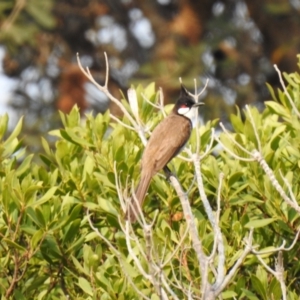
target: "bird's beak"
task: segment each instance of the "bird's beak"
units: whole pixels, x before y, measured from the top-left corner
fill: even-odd
[[[192,106],[194,107],[198,107],[199,106],[206,105],[202,102],[197,102],[199,103],[196,103]]]

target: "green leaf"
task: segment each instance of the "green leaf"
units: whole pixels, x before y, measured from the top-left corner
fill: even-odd
[[[45,152],[48,156],[52,154],[48,143],[46,139],[43,137],[41,137],[41,141],[43,148]]]
[[[81,238],[76,239],[67,250],[65,254],[67,255],[71,255],[70,254],[75,252],[81,249],[82,249],[83,244],[85,239],[85,236],[82,231],[81,233],[82,233],[80,237]]]
[[[90,233],[86,235],[85,240],[85,242],[88,242],[94,239],[100,238],[99,237],[99,235],[95,232],[90,232]]]
[[[110,183],[112,182],[108,179],[107,174],[102,174],[98,172],[93,172],[93,174],[100,182],[101,180],[101,185],[103,184],[105,186],[115,189],[115,184],[112,184],[116,182]],[[114,180],[114,177],[113,178]]]
[[[29,207],[35,207],[41,205],[46,202],[50,200],[54,195],[56,191],[59,188],[55,186],[56,187],[52,187],[46,192],[47,193],[40,198],[40,199],[35,202],[32,203],[27,206]]]
[[[9,145],[20,133],[22,128],[23,119],[24,117],[22,116],[15,127],[13,131],[9,137],[5,142],[4,145],[5,147]]]
[[[90,284],[85,278],[81,277],[79,277],[78,282],[78,286],[86,293],[91,296],[93,296],[93,292],[92,288]]]
[[[64,127],[74,128],[78,126],[79,126],[80,122],[80,116],[79,107],[75,104],[72,109],[70,113],[66,115],[67,122],[67,126]]]
[[[286,80],[290,86],[292,86],[294,88],[298,88],[298,83],[296,83],[293,79],[293,78],[292,74],[288,74],[285,72],[284,71],[283,75]]]
[[[260,299],[253,293],[248,290],[247,290],[243,288],[240,290],[243,292],[241,296],[245,295],[247,298],[247,300],[249,299],[250,300],[262,300]],[[242,297],[241,299],[243,299]]]
[[[2,154],[3,157],[9,156],[18,151],[21,147],[21,142],[16,138],[9,143],[9,144],[5,142],[4,145],[4,152]],[[15,158],[19,157],[20,159],[20,156],[19,155],[15,155]]]
[[[46,289],[42,291],[38,294],[37,299],[37,300],[41,300],[46,299],[45,296],[49,293],[47,289]]]
[[[45,163],[45,165],[49,167],[52,163],[52,161],[46,156],[42,154],[39,154],[40,159]]]
[[[112,205],[110,200],[100,197],[96,198],[98,199],[99,209],[100,209],[115,216],[118,216],[118,212],[116,210]]]
[[[230,187],[236,182],[242,179],[242,177],[244,174],[244,172],[236,172],[232,174],[231,174],[228,180],[228,186]]]
[[[256,220],[252,220],[245,225],[246,228],[259,228],[264,227],[271,223],[275,221],[277,219],[271,218],[266,218],[264,219]]]
[[[286,108],[279,104],[275,102],[271,101],[264,101],[265,105],[274,113],[278,114],[280,116],[287,118],[291,118],[291,114],[290,113]]]
[[[277,279],[273,277],[269,285],[269,290],[268,294],[273,296],[275,300],[276,299],[281,299],[282,297],[282,291],[280,285],[280,284]]]
[[[64,243],[68,243],[74,240],[75,236],[79,234],[79,230],[81,222],[81,220],[79,219],[75,219],[70,225],[68,229],[63,238]]]
[[[237,116],[233,114],[230,115],[230,120],[233,127],[235,131],[235,132],[239,133],[243,133],[244,129],[244,125],[241,119]]]
[[[24,296],[20,290],[16,289],[14,292],[14,299],[22,300],[26,300],[27,298]]]
[[[277,101],[277,100],[274,90],[270,84],[266,83],[266,85],[270,93],[273,100],[276,101]]]
[[[9,120],[8,115],[9,114],[5,114],[1,116],[0,117],[0,139],[1,141],[3,137],[7,130],[8,120]]]
[[[26,210],[26,213],[29,218],[40,228],[43,228],[44,227],[44,223],[42,220],[42,223],[41,223],[39,218],[36,213],[36,212],[32,207],[28,207]]]
[[[62,130],[60,131],[63,138],[64,138],[70,142],[76,145],[78,145],[82,147],[88,147],[93,148],[94,146],[94,145],[90,143],[85,139],[81,137],[75,133],[75,128],[65,128],[65,130]]]
[[[16,172],[16,176],[20,176],[30,168],[30,166],[32,159],[34,155],[32,154],[31,154],[26,157],[18,168]]]
[[[26,250],[26,249],[13,241],[6,238],[3,238],[2,241],[8,245],[18,250],[25,252]]]
[[[144,94],[147,99],[149,99],[154,96],[155,96],[156,91],[155,90],[155,82],[151,82],[144,90]]]
[[[43,228],[46,226],[45,218],[44,218],[42,210],[38,207],[35,208],[35,213],[37,218],[39,222]]]
[[[222,299],[233,299],[235,296],[236,298],[238,294],[236,292],[228,290],[228,291],[223,292],[222,295]]]
[[[261,297],[260,299],[262,299],[267,300],[267,294],[265,289],[262,283],[258,277],[254,275],[252,275],[251,278],[251,280],[253,288]]]
[[[84,268],[83,267],[77,259],[77,258],[72,255],[71,254],[71,258],[73,263],[77,270],[78,270],[82,273],[88,275],[89,275],[89,271]]]
[[[95,166],[95,161],[92,157],[88,156],[87,156],[85,160],[83,174],[84,179],[86,175],[87,174],[91,175],[93,171]]]
[[[32,237],[30,241],[32,248],[35,249],[40,242],[44,235],[43,230],[37,230]]]
[[[67,223],[71,223],[73,221],[77,218],[79,217],[79,215],[82,211],[82,204],[80,203],[76,205],[75,205],[70,214],[69,213],[69,217],[67,219]]]

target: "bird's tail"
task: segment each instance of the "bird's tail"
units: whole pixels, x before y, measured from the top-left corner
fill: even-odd
[[[132,223],[134,223],[137,219],[140,213],[141,208],[147,191],[152,177],[151,174],[142,174],[140,181],[135,191],[135,199],[133,195],[130,200],[126,214],[126,218]]]

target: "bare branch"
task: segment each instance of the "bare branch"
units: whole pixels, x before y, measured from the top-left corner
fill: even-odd
[[[277,259],[275,266],[276,273],[277,273],[276,277],[280,284],[282,292],[283,300],[286,300],[287,298],[287,294],[286,287],[284,279],[284,273],[283,258],[282,251],[279,251]]]
[[[300,213],[300,209],[299,205],[290,199],[286,194],[276,178],[273,171],[268,165],[261,154],[256,150],[255,149],[252,153],[252,155],[259,163],[262,168],[265,172],[274,188],[275,188],[286,203],[293,208],[299,213]]]
[[[207,146],[205,151],[200,157],[200,161],[204,159],[208,154],[211,150],[213,145],[213,143],[215,139],[215,132],[214,128],[211,128],[211,132],[212,132],[211,136],[211,140],[209,145]]]
[[[280,247],[274,248],[275,249],[267,250],[257,251],[253,249],[252,252],[252,253],[256,255],[260,255],[272,253],[282,251],[290,251],[295,245],[297,243],[300,232],[300,230],[298,230],[294,239],[292,243],[289,247],[285,248],[286,241],[284,239]]]
[[[256,256],[260,262],[269,273],[270,273],[279,281],[282,293],[282,298],[283,300],[287,300],[287,296],[286,287],[284,280],[284,271],[283,260],[282,251],[279,251],[278,253],[278,257],[275,264],[275,270],[274,270],[268,266],[264,260],[258,255],[256,255]]]
[[[219,123],[219,124],[222,129],[226,134],[227,136],[231,141],[231,142],[239,148],[246,153],[251,156],[253,154],[244,147],[234,140],[233,138],[224,126],[222,122]]]
[[[208,271],[207,269],[208,265],[208,261],[206,256],[202,248],[202,244],[199,238],[198,230],[192,212],[187,195],[184,192],[176,177],[172,176],[171,175],[170,180],[172,183],[181,202],[182,207],[184,212],[184,214],[192,241],[193,247],[197,256],[198,261],[201,273],[201,278],[202,282],[201,287],[205,291],[208,286],[210,286],[207,280]]]
[[[219,138],[220,137],[215,136],[215,140],[221,145],[224,150],[228,152],[231,156],[238,160],[248,162],[252,162],[255,160],[252,158],[247,158],[241,157],[237,155],[233,152],[227,147],[223,144]]]
[[[179,299],[170,287],[165,278],[164,274],[162,273],[161,279],[164,286],[169,293],[172,297],[172,299],[179,300]],[[167,296],[166,298],[162,298],[165,299],[169,299]]]
[[[146,102],[153,107],[157,109],[161,110],[161,106],[151,102],[143,93],[141,95]]]
[[[219,253],[218,260],[218,267],[217,276],[215,284],[216,286],[220,285],[223,280],[224,280],[225,260],[225,249],[224,245],[223,238],[219,225],[219,221],[221,208],[220,208],[222,184],[224,175],[223,173],[220,173],[219,178],[219,183],[217,197],[217,211],[215,221],[216,223],[213,229],[214,229],[215,235],[214,240],[214,244],[216,244],[218,248],[218,255]],[[214,257],[214,254],[212,253],[211,257]]]
[[[181,155],[178,155],[175,157],[179,158],[184,161],[188,162],[192,162],[192,159]],[[183,150],[187,152],[188,147],[187,149],[187,147]]]
[[[189,228],[188,225],[185,231],[177,245],[174,250],[166,261],[163,262],[162,267],[165,267],[173,258],[179,249],[182,245],[186,236],[189,231]]]
[[[291,186],[287,180],[283,175],[280,169],[279,171],[280,175],[287,187],[289,191],[290,196],[293,202],[297,205],[298,205],[298,203],[292,190]]]
[[[108,90],[108,86],[109,72],[109,66],[107,54],[105,51],[104,53],[105,58],[106,70],[105,82],[104,87],[107,91]]]
[[[125,233],[127,250],[128,250],[130,256],[134,261],[141,275],[146,279],[152,282],[153,284],[151,276],[148,274],[147,273],[142,266],[140,261],[134,252],[131,246],[130,236],[129,229],[130,231],[130,226],[129,221],[126,221],[125,226]]]
[[[126,124],[123,122],[118,118],[111,114],[110,113],[110,118],[111,118],[116,121],[116,122],[120,124],[124,127],[131,130],[135,130],[135,128],[127,124]]]
[[[118,194],[118,198],[120,201],[122,208],[123,212],[127,211],[126,210],[126,205],[124,201],[124,199],[122,193],[121,182],[120,182],[116,167],[116,161],[114,161],[114,173],[116,180],[115,179],[116,189]]]
[[[298,118],[300,118],[300,113],[295,105],[294,101],[293,100],[287,90],[286,86],[284,82],[280,71],[276,64],[274,64],[274,67],[276,71],[278,74],[281,85],[284,90],[284,93],[289,101],[289,103],[290,103]]]
[[[114,253],[115,254],[126,277],[129,282],[134,289],[136,293],[144,299],[149,300],[151,299],[147,297],[146,297],[135,284],[132,280],[130,275],[126,272],[126,268],[124,266],[120,253],[105,236],[101,234],[99,230],[95,227],[94,226],[90,218],[89,208],[87,211],[86,216],[90,226],[93,230],[100,238],[100,239],[104,240],[104,241]]]
[[[90,72],[89,68],[84,69],[81,63],[78,52],[77,55],[77,59],[78,65],[80,69],[87,78],[101,91],[114,103],[119,107],[122,112],[128,119],[138,134],[143,144],[146,145],[147,141],[144,135],[143,128],[137,123],[126,109],[122,103],[110,93],[108,89],[109,67],[108,61],[106,53],[104,53],[105,57],[106,67],[106,71],[105,84],[102,86],[95,81],[97,80],[95,80]]]
[[[246,237],[245,240],[246,245],[243,251],[238,259],[225,277],[221,284],[218,286],[213,286],[215,293],[215,295],[219,295],[225,288],[227,286],[234,276],[239,267],[241,266],[245,259],[248,254],[252,251],[253,235],[253,228],[251,228],[247,239]]]

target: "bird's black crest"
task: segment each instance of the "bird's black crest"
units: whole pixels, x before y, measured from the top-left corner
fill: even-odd
[[[181,86],[180,97],[189,96],[188,90],[187,90],[183,84],[181,84]]]

